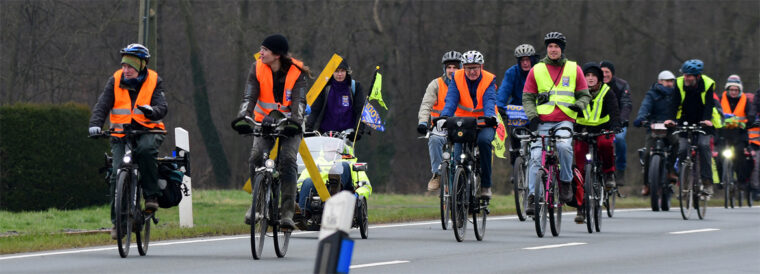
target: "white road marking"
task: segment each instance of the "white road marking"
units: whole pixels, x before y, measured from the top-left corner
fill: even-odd
[[[522,249],[529,250],[533,250],[546,249],[564,247],[571,246],[584,245],[588,243],[577,242],[574,242],[570,243],[562,244],[548,245],[532,247],[527,247]]]
[[[688,230],[685,231],[669,232],[669,234],[675,234],[673,235],[682,234],[686,234],[695,233],[706,232],[717,231],[721,229],[713,228],[706,228],[706,229]]]
[[[350,268],[351,269],[363,268],[370,267],[386,265],[399,264],[405,263],[409,263],[411,261],[399,260],[396,260],[392,261],[382,262],[365,264],[357,265],[351,265]]]

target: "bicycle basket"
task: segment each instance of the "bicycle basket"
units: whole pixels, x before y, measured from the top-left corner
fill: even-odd
[[[474,117],[451,117],[447,119],[446,126],[448,133],[448,137],[450,142],[457,143],[466,143],[475,142],[477,139],[477,119]]]

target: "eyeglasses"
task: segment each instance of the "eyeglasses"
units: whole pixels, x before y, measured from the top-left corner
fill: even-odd
[[[481,67],[480,66],[477,66],[473,67],[464,67],[463,69],[466,71],[477,71],[481,69]]]

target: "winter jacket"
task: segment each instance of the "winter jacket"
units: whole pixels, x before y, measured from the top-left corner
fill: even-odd
[[[648,121],[651,123],[659,123],[669,119],[672,111],[670,108],[673,100],[674,88],[668,88],[658,83],[654,83],[650,89],[645,95],[645,97],[641,104],[640,108],[637,115],[636,120],[643,121]]]
[[[115,80],[112,75],[107,82],[92,111],[92,115],[89,122],[89,127],[102,127],[106,120],[109,118],[110,112],[114,105],[115,98],[114,91],[114,84]],[[145,115],[147,119],[156,120],[160,120],[165,117],[168,111],[168,105],[165,99],[164,90],[162,83],[162,78],[158,76],[156,87],[152,95],[150,104],[154,112],[150,115]],[[120,87],[128,90],[133,108],[147,73],[145,69],[138,77],[135,85],[131,86],[124,80],[120,81]],[[146,129],[136,121],[132,121],[131,126],[135,129]]]
[[[620,119],[622,123],[628,122],[630,118],[630,114],[632,111],[632,101],[630,95],[630,86],[627,81],[617,77],[613,77],[607,85],[614,91],[616,96],[618,99],[618,105],[620,108]]]
[[[507,105],[522,105],[522,98],[523,90],[528,73],[523,71],[518,65],[514,65],[505,72],[505,74],[497,93],[497,106],[500,108],[506,108]]]
[[[688,87],[684,86],[686,98],[682,101],[680,92],[677,85],[675,86],[673,96],[669,110],[669,120],[676,120],[676,116],[680,106],[682,106],[682,116],[678,119],[679,123],[685,121],[691,124],[695,124],[705,120],[710,121],[713,117],[713,109],[715,105],[715,100],[710,100],[713,96],[715,88],[714,84],[707,88],[704,103],[703,104],[701,94],[705,89],[705,83],[701,77],[697,77],[697,83],[695,87]]]
[[[243,117],[247,115],[253,117],[253,110],[258,100],[260,91],[260,85],[256,73],[256,61],[254,61],[251,66],[244,92],[244,96],[239,109],[238,117]],[[291,92],[291,114],[290,119],[299,125],[303,123],[303,116],[305,108],[305,98],[307,86],[307,78],[306,73],[301,73]],[[273,94],[276,102],[282,102],[282,93],[285,83],[287,71],[290,67],[282,67],[280,71],[274,72],[272,76],[273,82]]]
[[[325,113],[324,109],[327,107],[327,99],[331,88],[331,84],[335,81],[332,77],[311,106],[311,113],[307,118],[305,126],[306,131],[310,131],[319,130]],[[355,117],[354,121],[359,121],[365,102],[365,95],[361,84],[357,81],[355,81],[355,88],[354,93],[351,99],[352,100],[353,116]],[[344,81],[348,83],[352,81],[351,75],[347,75]]]

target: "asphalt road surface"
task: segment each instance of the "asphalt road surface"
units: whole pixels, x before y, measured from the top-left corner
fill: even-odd
[[[552,238],[548,228],[545,238],[537,238],[532,221],[519,222],[515,216],[492,216],[488,219],[485,239],[481,242],[476,241],[470,223],[465,242],[456,242],[452,230],[443,231],[438,221],[369,226],[369,239],[362,240],[357,229],[350,233],[355,240],[351,271],[357,273],[760,273],[760,207],[735,209],[708,208],[706,219],[683,220],[678,211],[654,212],[647,210],[618,210],[613,218],[604,217],[601,233],[588,234],[585,226],[573,223],[574,212],[564,214],[561,235]],[[313,273],[318,242],[316,232],[295,232],[291,240],[286,258],[277,258],[274,253],[271,238],[267,239],[262,260],[252,261],[248,236],[202,238],[151,243],[147,256],[140,257],[134,245],[127,259],[120,258],[114,245],[101,247],[17,254],[0,256],[0,273]]]

